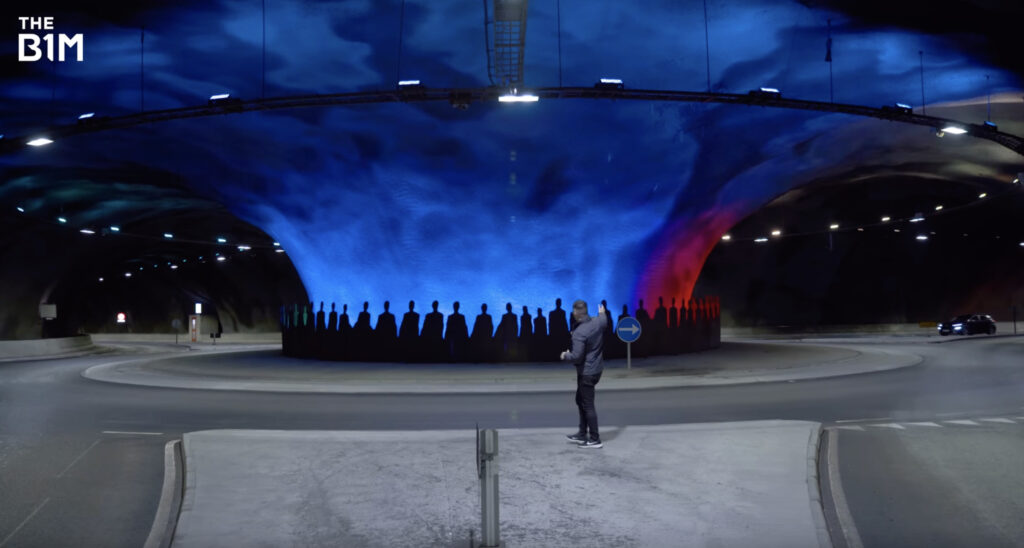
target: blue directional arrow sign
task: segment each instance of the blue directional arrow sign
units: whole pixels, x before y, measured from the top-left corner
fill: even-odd
[[[632,317],[624,317],[618,323],[616,329],[616,333],[620,340],[626,343],[632,343],[639,339],[642,330],[638,321]]]

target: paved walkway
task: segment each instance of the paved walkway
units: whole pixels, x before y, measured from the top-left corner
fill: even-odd
[[[502,541],[509,547],[796,547],[831,546],[819,504],[815,460],[820,424],[800,421],[759,421],[755,422],[610,428],[603,431],[604,449],[582,449],[566,442],[563,429],[500,430],[499,434],[500,520]],[[186,487],[173,547],[313,547],[470,546],[471,530],[480,541],[479,483],[475,468],[475,431],[391,432],[301,432],[216,430],[184,435]]]
[[[557,363],[511,364],[421,364],[322,362],[284,357],[273,347],[259,345],[206,347],[199,351],[186,352],[158,359],[116,360],[89,368],[82,375],[97,381],[173,388],[328,393],[457,393],[522,391],[541,392],[574,390],[576,381],[570,366]],[[791,381],[881,371],[916,365],[921,357],[901,347],[848,342],[831,344],[760,342],[725,342],[720,349],[699,353],[636,359],[629,370],[625,360],[607,360],[600,390],[623,390]]]

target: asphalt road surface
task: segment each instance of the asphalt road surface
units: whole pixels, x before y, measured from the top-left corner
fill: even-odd
[[[783,419],[819,421],[838,429],[837,455],[849,507],[863,546],[1024,546],[1024,467],[1024,338],[981,337],[947,344],[884,344],[889,348],[913,351],[925,359],[920,365],[892,371],[827,379],[714,387],[696,387],[635,391],[598,392],[598,406],[603,426]],[[519,393],[460,395],[325,395],[169,389],[100,383],[82,378],[80,372],[91,366],[123,358],[108,356],[0,363],[0,546],[142,546],[149,532],[163,481],[163,444],[190,431],[224,428],[285,429],[452,429],[566,426],[571,429],[577,417],[571,394]],[[221,354],[207,359],[238,360],[239,355]],[[152,359],[178,359],[172,354],[154,354]]]

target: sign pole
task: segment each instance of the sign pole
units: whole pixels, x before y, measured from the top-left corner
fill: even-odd
[[[633,343],[627,343],[627,370],[631,369],[631,344]]]

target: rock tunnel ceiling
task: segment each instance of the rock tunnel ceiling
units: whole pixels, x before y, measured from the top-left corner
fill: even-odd
[[[4,184],[25,184],[24,171],[129,169],[133,166],[173,174],[199,197],[215,200],[282,243],[312,297],[343,304],[440,300],[444,309],[453,301],[550,307],[556,297],[635,304],[638,298],[689,296],[707,254],[731,226],[787,190],[865,166],[896,171],[912,163],[915,175],[953,179],[967,174],[1007,182],[1024,167],[1021,157],[992,143],[936,138],[926,129],[840,115],[727,105],[558,100],[526,104],[474,104],[464,111],[444,104],[391,104],[251,113],[173,122],[83,136],[1,158]],[[113,15],[55,8],[57,30],[84,33],[87,55],[83,63],[14,63],[15,34],[4,34],[3,128],[34,128],[90,111],[115,116],[139,110],[140,29],[145,24],[144,107],[149,110],[199,104],[216,92],[247,98],[393,88],[398,78],[417,78],[435,87],[476,87],[489,85],[482,8],[477,2],[409,2],[405,3],[400,70],[398,66],[399,2],[266,2],[266,86],[264,91],[260,3],[218,2],[192,6],[161,6]],[[788,2],[707,2],[711,89],[739,94],[763,86],[777,87],[788,97],[828,101],[831,67],[836,101],[861,104],[920,103],[922,62],[928,111],[977,123],[986,117],[985,95],[993,91],[992,118],[1005,131],[1021,134],[1020,71],[978,33],[930,34],[831,9]],[[529,5],[524,70],[526,86],[590,85],[600,77],[621,77],[630,88],[705,90],[708,85],[702,5],[599,3],[566,0]],[[56,192],[37,204],[40,213],[59,206]],[[832,64],[824,62],[830,19]]]

